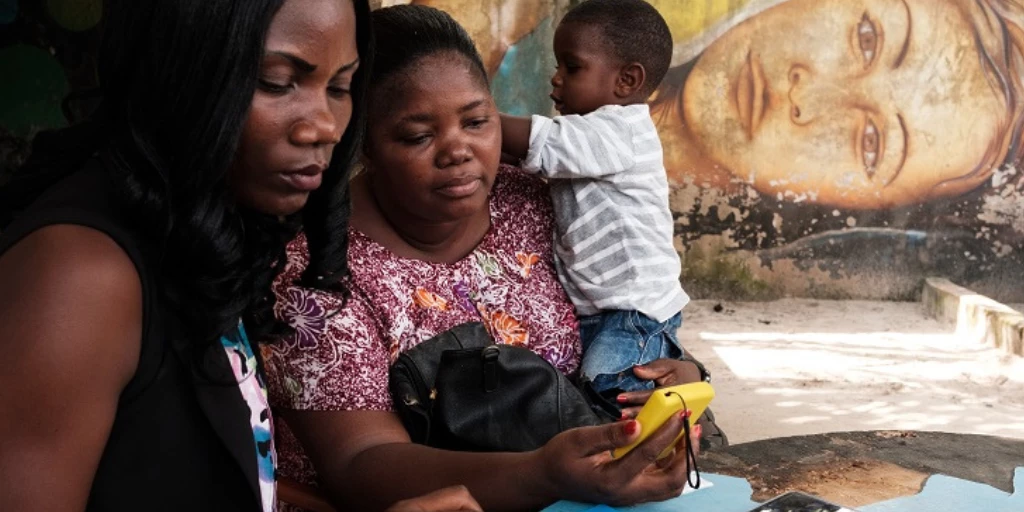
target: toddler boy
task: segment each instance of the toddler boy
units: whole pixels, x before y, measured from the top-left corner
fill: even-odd
[[[671,61],[672,43],[668,26],[657,10],[642,0],[588,0],[569,11],[556,29],[553,45],[558,68],[551,80],[551,98],[561,116],[522,118],[502,115],[503,152],[522,161],[523,169],[549,178],[556,218],[555,254],[559,277],[578,313],[584,352],[580,372],[602,395],[653,388],[653,382],[636,379],[631,368],[661,358],[678,358],[683,354],[675,333],[681,324],[681,310],[690,299],[679,284],[680,259],[673,245],[673,220],[668,203],[668,187],[660,141],[646,102],[666,74]]]

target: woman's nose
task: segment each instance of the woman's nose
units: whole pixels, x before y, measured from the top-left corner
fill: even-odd
[[[325,97],[317,106],[311,109],[309,113],[296,121],[291,127],[290,138],[295,145],[321,145],[336,144],[340,141],[342,124],[339,120],[337,114],[329,105]]]
[[[438,155],[437,164],[439,168],[443,168],[462,164],[473,159],[473,154],[469,144],[460,137],[450,137],[443,145],[441,150]]]

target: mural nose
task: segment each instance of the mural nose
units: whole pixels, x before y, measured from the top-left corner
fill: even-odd
[[[812,117],[806,97],[810,73],[808,69],[800,65],[793,65],[788,73],[789,90],[788,95],[790,103],[790,119],[794,124],[803,125],[810,123]]]

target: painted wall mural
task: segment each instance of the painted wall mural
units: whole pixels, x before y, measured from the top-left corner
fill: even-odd
[[[1002,300],[1024,302],[1024,172],[1019,171],[1024,104],[1024,0],[650,0],[668,20],[674,39],[673,68],[651,102],[664,146],[677,225],[677,245],[684,256],[683,283],[694,296],[765,298],[789,295],[835,298],[913,298],[924,276],[941,275]],[[0,71],[15,78],[0,80],[0,166],[17,166],[35,130],[59,125],[76,107],[60,98],[94,85],[93,53],[103,0],[0,0]],[[551,113],[548,82],[555,63],[549,46],[558,20],[577,0],[412,0],[448,11],[468,29],[483,55],[500,109],[517,114]],[[410,0],[371,0],[376,7]]]
[[[683,284],[697,296],[769,297],[799,295],[840,298],[913,298],[923,277],[939,274],[1003,300],[1024,300],[1024,174],[1020,173],[1024,64],[1024,3],[1012,0],[652,0],[671,26],[674,42],[672,69],[651,103],[664,146],[666,167],[673,185],[672,204],[676,214],[678,246],[684,255]],[[551,17],[538,22],[530,36],[514,39],[525,31],[498,28],[492,37],[510,44],[494,80],[500,105],[511,111],[550,112],[550,105],[528,101],[506,107],[509,97],[547,96],[550,67],[527,68],[525,62],[550,62],[551,26],[572,2],[555,2]],[[529,5],[528,12],[547,10],[544,0],[506,1],[502,5]]]
[[[911,296],[923,275],[940,274],[1005,300],[1018,300],[1024,292],[1024,181],[1017,169],[1021,153],[1024,6],[1014,0],[773,0],[733,4],[692,38],[677,38],[672,71],[652,103],[665,148],[666,166],[677,187],[673,204],[679,215],[681,240],[701,262],[688,258],[688,270],[699,286],[721,287],[725,271],[744,292],[807,293],[839,297]]]

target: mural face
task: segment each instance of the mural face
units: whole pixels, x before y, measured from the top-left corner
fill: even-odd
[[[1024,302],[1024,173],[1019,171],[1024,110],[1024,7],[1016,0],[649,0],[665,17],[674,38],[673,67],[650,103],[662,140],[679,245],[683,252],[683,286],[695,297],[769,298],[786,294],[835,298],[913,298],[924,276],[941,275],[1003,301]],[[5,170],[20,163],[35,130],[63,125],[62,113],[80,117],[90,103],[81,99],[61,105],[61,97],[95,88],[94,53],[102,11],[102,0],[0,0],[0,60],[36,69],[0,83],[0,155],[0,184]],[[580,0],[370,0],[374,7],[414,2],[446,10],[467,29],[482,54],[499,110],[516,114],[555,114],[550,96],[555,65],[553,42],[559,18]]]
[[[950,276],[965,285],[1007,300],[1021,300],[1024,269],[1024,179],[1019,172],[1024,8],[1002,0],[752,0],[712,19],[688,39],[675,41],[678,60],[653,102],[665,151],[666,167],[676,186],[673,205],[680,220],[678,232],[689,255],[684,273],[713,294],[731,283],[741,287],[740,295],[759,290],[829,296],[912,297],[921,278],[931,274]]]
[[[956,3],[925,0],[791,0],[744,21],[717,40],[700,57],[682,88],[682,117],[663,124],[664,138],[693,136],[692,146],[737,177],[748,181],[760,192],[772,195],[790,190],[812,202],[854,208],[875,208],[920,203],[931,199],[962,194],[987,180],[1006,152],[1011,128],[1006,95],[998,86],[998,77],[983,65],[988,57],[973,37],[977,30]],[[677,172],[686,168],[684,156],[669,164]]]

